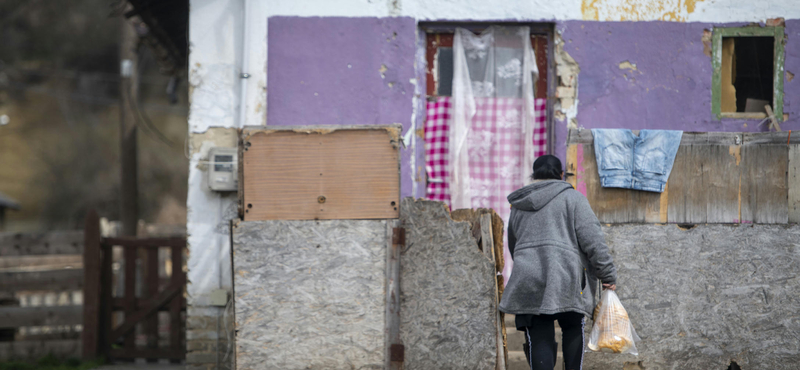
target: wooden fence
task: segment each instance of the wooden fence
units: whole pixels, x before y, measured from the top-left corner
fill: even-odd
[[[82,320],[81,291],[84,283],[83,268],[83,231],[62,231],[56,232],[23,234],[17,233],[0,233],[0,299],[4,303],[0,308],[0,329],[4,334],[0,346],[0,359],[22,358],[26,359],[40,357],[49,353],[64,357],[80,355],[79,331]]]
[[[110,360],[143,358],[150,360],[166,359],[177,361],[185,360],[185,301],[184,294],[186,278],[183,268],[185,237],[149,238],[103,238],[100,234],[99,221],[95,212],[90,212],[86,219],[84,256],[86,283],[84,287],[83,332],[83,358],[91,358],[102,356]],[[121,289],[115,289],[114,284],[107,283],[114,281],[115,249],[121,252],[121,273],[118,278],[122,283]],[[169,253],[168,263],[162,265],[160,255],[162,251]],[[159,327],[167,327],[167,333],[160,333]]]
[[[121,359],[145,358],[149,360],[166,359],[179,361],[185,358],[185,300],[183,296],[186,279],[183,269],[185,237],[139,238],[105,238],[101,236],[98,215],[92,211],[87,217],[85,230],[28,234],[16,233],[0,233],[0,361],[11,359],[34,359],[50,354],[62,357],[73,357]]]

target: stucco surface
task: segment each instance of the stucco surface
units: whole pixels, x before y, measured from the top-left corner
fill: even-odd
[[[233,231],[235,311],[236,327],[236,369],[382,369],[384,365],[384,342],[387,229],[386,221],[260,221],[240,222]]]
[[[650,22],[610,22],[566,21],[556,23],[564,43],[564,50],[579,63],[577,125],[583,128],[667,129],[704,132],[755,132],[767,130],[767,125],[758,125],[760,119],[716,119],[711,112],[712,65],[710,57],[703,53],[702,32],[717,27],[742,27],[745,23],[710,24],[706,23]],[[800,128],[800,81],[788,81],[784,75],[784,113],[788,114],[788,120],[780,126],[785,130]],[[786,24],[785,69],[793,74],[800,70],[800,20],[788,20]],[[558,122],[556,128],[556,153],[560,158],[565,159],[567,127],[566,122]]]
[[[618,268],[618,293],[642,341],[637,344],[639,356],[586,353],[584,369],[622,369],[625,362],[640,362],[648,370],[673,369],[726,369],[732,360],[744,369],[797,369],[800,357],[797,341],[800,325],[797,309],[800,305],[798,271],[800,267],[800,227],[757,225],[745,226],[699,225],[688,231],[673,225],[603,226],[608,245]]]

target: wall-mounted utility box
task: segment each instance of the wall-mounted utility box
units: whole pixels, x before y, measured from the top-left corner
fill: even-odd
[[[398,218],[400,178],[399,165],[400,125],[390,126],[322,127],[259,129],[244,132],[242,143],[243,201],[244,221],[262,220],[367,219],[385,219]]]
[[[236,148],[218,147],[210,148],[208,159],[209,164],[208,179],[208,183],[211,190],[218,191],[238,191],[238,156]]]

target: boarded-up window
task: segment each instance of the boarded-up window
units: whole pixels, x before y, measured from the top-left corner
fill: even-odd
[[[333,219],[389,219],[398,217],[399,191],[399,127],[375,127],[360,129],[260,130],[247,134],[244,141],[243,155],[243,195],[244,219],[248,221],[281,219],[292,220]]]

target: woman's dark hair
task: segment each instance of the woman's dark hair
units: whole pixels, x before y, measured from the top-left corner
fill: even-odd
[[[552,155],[545,155],[539,157],[534,161],[532,179],[537,180],[552,179],[561,180],[563,171],[561,161],[556,157]]]

